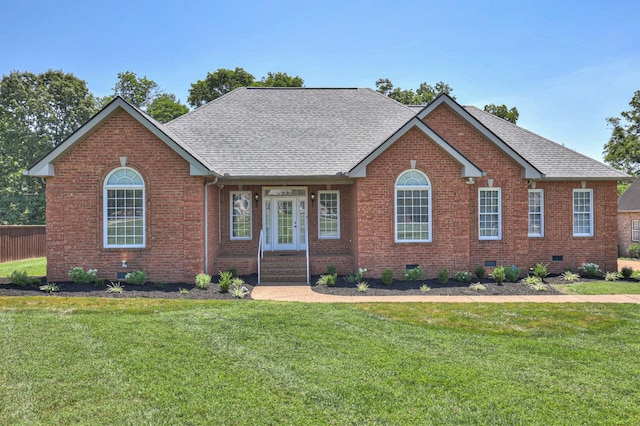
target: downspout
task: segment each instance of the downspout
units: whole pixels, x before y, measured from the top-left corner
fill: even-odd
[[[214,181],[209,183],[205,182],[204,187],[204,273],[208,274],[208,229],[208,186],[216,184],[218,180],[218,176],[216,176]]]

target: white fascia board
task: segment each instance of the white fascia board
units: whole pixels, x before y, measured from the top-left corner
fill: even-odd
[[[371,153],[348,173],[349,177],[366,177],[366,166],[374,160],[386,150],[390,146],[398,140],[411,129],[416,127],[462,165],[461,177],[479,177],[484,176],[484,172],[476,166],[457,150],[419,119],[414,117],[410,120],[393,135]]]
[[[441,94],[433,102],[425,107],[416,117],[421,120],[434,110],[440,105],[444,103],[457,113],[461,117],[504,152],[518,164],[523,168],[522,177],[528,179],[540,179],[544,177],[544,174],[538,170],[485,126],[476,119],[454,100],[446,94]]]

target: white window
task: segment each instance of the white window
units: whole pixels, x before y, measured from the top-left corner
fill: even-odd
[[[230,193],[231,201],[231,211],[230,215],[231,221],[231,240],[250,240],[252,237],[252,205],[251,200],[252,196],[250,191],[233,191]]]
[[[144,182],[140,174],[131,168],[122,167],[114,170],[106,177],[104,187],[104,247],[111,248],[138,248],[145,247],[146,241],[145,222],[146,218],[145,203],[145,187]]]
[[[479,208],[479,240],[501,240],[501,188],[479,188],[479,200],[478,204]]]
[[[542,189],[530,189],[528,195],[528,237],[544,237],[544,194]]]
[[[424,173],[414,169],[406,171],[399,176],[396,182],[395,189],[395,223],[395,238],[396,242],[432,242],[431,201],[431,190],[430,181]]]
[[[340,219],[339,196],[339,191],[318,191],[318,216],[319,238],[326,239],[332,239],[340,238]]]
[[[632,241],[636,242],[640,242],[640,220],[632,220]]]
[[[573,189],[573,236],[593,236],[593,189]]]

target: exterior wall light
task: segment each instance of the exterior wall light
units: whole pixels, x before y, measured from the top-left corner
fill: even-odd
[[[254,197],[256,204],[257,206],[259,199],[259,195],[260,194],[256,193],[255,192]]]
[[[315,200],[315,194],[313,191],[310,196],[310,198],[312,202],[312,204]]]
[[[122,260],[121,268],[122,267],[124,269],[128,268],[127,267],[127,262],[126,260]]]

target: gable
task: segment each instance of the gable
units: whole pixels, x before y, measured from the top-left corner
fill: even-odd
[[[618,198],[618,212],[640,212],[640,178],[634,181]]]

